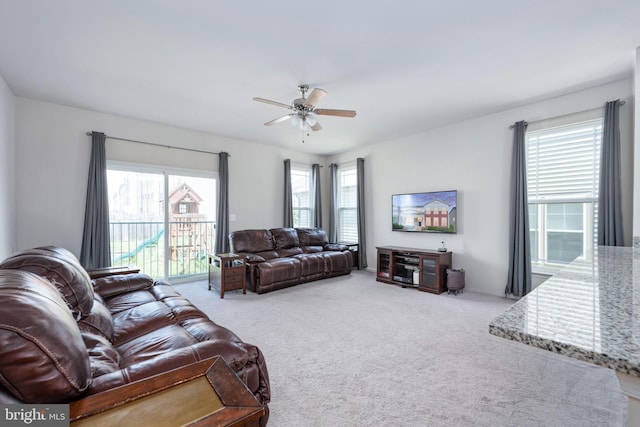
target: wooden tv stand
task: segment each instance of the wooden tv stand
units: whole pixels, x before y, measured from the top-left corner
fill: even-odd
[[[423,291],[439,294],[446,291],[446,270],[452,266],[452,252],[440,252],[436,250],[429,250],[390,246],[377,247],[377,275],[376,280],[385,283],[399,285],[403,287],[413,287]]]

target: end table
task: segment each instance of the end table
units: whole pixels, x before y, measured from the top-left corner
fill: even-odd
[[[211,290],[212,286],[220,290],[220,298],[224,298],[225,291],[237,290],[242,289],[244,295],[246,292],[246,268],[244,256],[230,253],[209,254],[208,289]]]
[[[216,426],[237,427],[257,427],[261,417],[265,415],[265,410],[247,387],[230,368],[220,355],[173,370],[86,397],[70,404],[70,427],[109,427],[119,425],[134,425],[140,427]]]

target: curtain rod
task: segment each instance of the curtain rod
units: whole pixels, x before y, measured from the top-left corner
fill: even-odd
[[[142,141],[130,139],[111,136],[105,135],[106,138],[117,140],[137,143],[155,146],[168,148],[169,149],[175,149],[188,151],[202,153],[218,155],[221,153],[187,148],[186,148],[160,144]],[[87,132],[86,135],[91,137],[93,132]]]
[[[596,107],[596,108],[570,113],[557,116],[543,119],[541,119],[529,122],[525,121],[526,125],[530,124],[558,118],[569,116],[577,114],[585,113],[593,111],[602,109],[602,107]],[[621,106],[625,105],[626,101],[622,100],[618,100],[619,105]],[[511,125],[510,124],[509,129],[513,129],[516,125]]]

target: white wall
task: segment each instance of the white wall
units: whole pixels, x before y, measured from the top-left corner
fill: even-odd
[[[635,125],[634,142],[634,157],[635,165],[639,165],[634,169],[634,213],[633,226],[634,246],[640,246],[640,47],[636,49],[635,56],[634,84],[635,96],[635,101],[634,105],[635,109],[634,120]]]
[[[13,94],[6,84],[1,75],[0,78],[0,259],[4,259],[16,250],[15,185],[15,98]]]
[[[230,153],[229,165],[230,177],[230,213],[236,215],[236,221],[230,223],[230,230],[253,228],[270,228],[282,225],[283,160],[290,157],[293,162],[324,164],[324,157],[308,155],[276,148],[158,124],[22,98],[16,98],[16,165],[17,247],[23,249],[40,245],[53,244],[64,246],[78,255],[81,245],[91,138],[86,135],[86,131],[100,131],[113,136],[169,145],[217,152],[226,151]],[[121,153],[120,142],[107,139],[107,153]],[[156,156],[154,147],[137,146],[142,150],[148,150],[150,164]],[[217,156],[212,156],[211,170],[217,170]]]
[[[338,163],[351,161],[358,157],[365,157],[365,181],[368,265],[370,269],[376,267],[376,246],[393,245],[421,248],[436,248],[444,238],[447,248],[453,251],[453,265],[466,269],[466,286],[470,290],[503,296],[506,282],[508,258],[508,200],[512,143],[512,132],[508,126],[519,120],[534,121],[601,107],[607,101],[619,98],[628,102],[620,111],[622,148],[624,230],[626,244],[631,245],[633,189],[632,132],[632,80],[624,80],[607,85],[439,128],[420,134],[397,139],[332,157],[329,161]],[[391,227],[391,194],[458,189],[458,235],[392,232]]]
[[[610,84],[463,122],[326,158],[157,124],[16,97],[16,160],[15,177],[17,220],[17,250],[50,243],[65,246],[77,254],[81,245],[90,139],[85,133],[90,130],[102,131],[110,135],[170,145],[230,153],[230,211],[237,219],[229,225],[231,230],[251,228],[269,228],[282,225],[282,161],[289,157],[294,162],[323,164],[324,189],[328,189],[328,164],[351,162],[357,157],[365,157],[368,265],[375,269],[375,247],[381,245],[399,245],[422,248],[436,248],[443,238],[448,248],[454,252],[454,266],[466,268],[468,289],[496,295],[503,295],[507,272],[508,200],[512,133],[508,126],[518,120],[534,121],[599,107],[609,100],[620,98],[628,102],[620,109],[623,170],[623,215],[626,244],[632,245],[633,166],[632,135],[634,97],[632,79]],[[412,234],[391,231],[391,193],[458,189],[458,235]],[[323,198],[325,217],[329,198]]]

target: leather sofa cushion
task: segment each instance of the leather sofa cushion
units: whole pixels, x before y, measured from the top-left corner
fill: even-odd
[[[116,275],[95,279],[93,282],[93,287],[96,292],[103,297],[107,297],[129,292],[136,290],[148,288],[153,285],[153,279],[147,275],[143,274],[125,274],[123,275]]]
[[[264,260],[268,260],[275,259],[279,257],[278,253],[274,250],[267,250],[269,251],[264,251],[256,253],[255,254],[255,255],[260,256]]]
[[[343,252],[330,251],[326,251],[322,253],[325,260],[325,276],[330,277],[342,274],[347,271],[350,271],[353,266],[353,256],[349,251]]]
[[[270,231],[263,229],[257,229],[255,230],[241,230],[230,233],[230,240],[231,252],[236,253],[246,252],[253,253],[260,253],[274,250],[273,238]]]
[[[111,314],[97,294],[93,307],[89,315],[78,321],[78,325],[82,333],[87,332],[101,335],[107,340],[111,341],[113,334],[113,327]]]
[[[300,247],[297,233],[294,228],[275,228],[270,230],[273,237],[274,243],[279,258],[290,257],[299,254],[303,252]]]
[[[82,335],[89,357],[92,375],[94,378],[111,373],[120,369],[120,356],[113,344],[102,335],[98,333],[83,331]]]
[[[325,230],[316,228],[296,228],[299,240],[300,246],[304,247],[313,246],[318,246],[323,247],[328,241],[327,236]]]
[[[279,282],[296,281],[300,276],[300,270],[301,266],[299,260],[295,258],[280,258],[272,260],[266,261],[263,263],[257,264],[258,273],[261,285],[268,285]]]
[[[305,278],[312,277],[316,277],[320,278],[323,277],[325,264],[324,260],[324,256],[320,253],[306,253],[304,254],[296,255],[295,258],[299,260],[301,264],[301,277]]]
[[[65,248],[54,246],[41,246],[33,249],[37,250],[46,251],[52,256],[57,257],[65,257],[71,259],[79,264],[79,262],[75,255],[72,252]]]
[[[0,375],[0,383],[22,401],[30,403],[46,403],[67,402],[80,396],[91,384],[91,376],[89,358],[77,324],[70,310],[61,297],[57,289],[48,281],[32,273],[16,270],[0,270],[0,293],[2,297],[0,308]]]
[[[30,249],[13,255],[0,263],[0,268],[27,271],[45,278],[55,285],[76,319],[87,316],[93,307],[94,294],[90,279],[87,273],[75,259],[60,255],[46,249]]]
[[[304,253],[300,247],[292,247],[294,248],[281,249],[277,251],[278,255],[278,257],[283,258],[288,257],[292,257],[296,255]]]
[[[252,391],[260,390],[261,395],[255,394],[264,404],[270,399],[268,377],[262,354],[256,347],[243,342],[231,331],[215,323],[167,283],[160,281],[148,288],[131,292],[129,297],[125,294],[105,298],[105,305],[113,310],[114,328],[113,346],[119,356],[119,361],[110,351],[108,344],[94,337],[86,337],[85,341],[92,339],[90,352],[93,367],[100,371],[100,375],[94,375],[91,394],[125,384],[218,355],[223,356],[225,360]]]
[[[286,249],[298,247],[300,246],[300,244],[296,230],[297,229],[291,228],[274,228],[269,230],[273,236],[273,240],[276,250],[279,251],[282,249]]]

